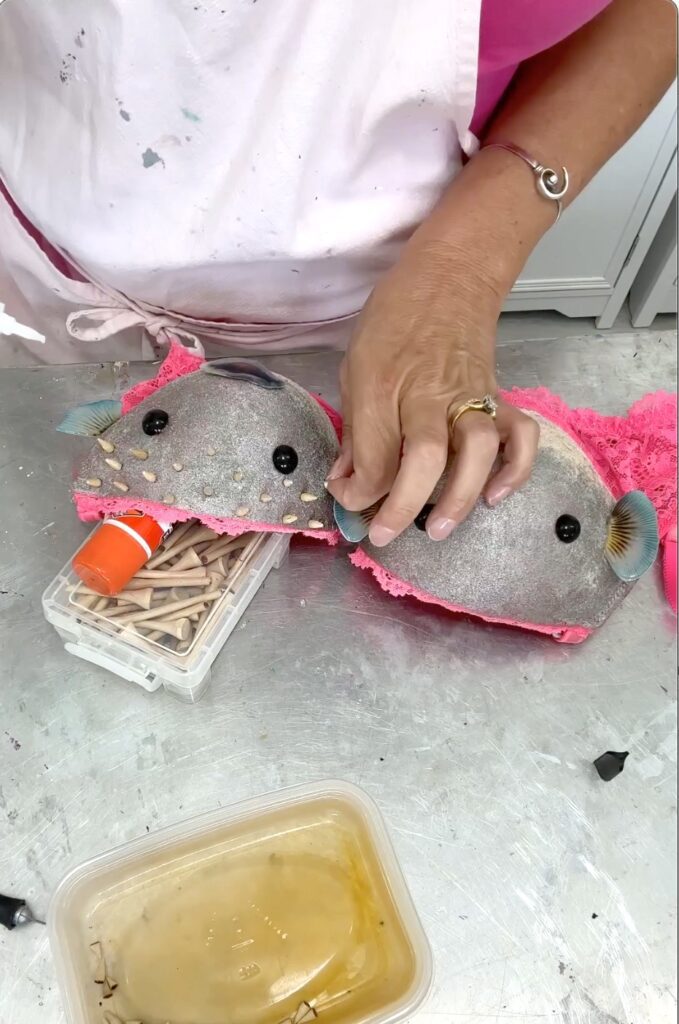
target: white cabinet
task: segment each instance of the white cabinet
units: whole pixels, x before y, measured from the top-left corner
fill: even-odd
[[[601,327],[611,325],[626,298],[638,270],[656,235],[676,189],[676,94],[674,85],[638,131],[599,173],[566,211],[559,222],[541,241],[533,253],[505,304],[506,311],[553,309],[569,316],[596,316]]]
[[[677,313],[677,198],[676,193],[664,217],[659,230],[647,254],[631,287],[629,298],[629,307],[632,325],[636,327],[649,327],[656,315],[662,313]]]

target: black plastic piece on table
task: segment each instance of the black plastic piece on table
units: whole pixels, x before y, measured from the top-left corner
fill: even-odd
[[[20,922],[19,913],[26,905],[24,900],[7,896],[0,894],[0,924],[11,931]]]
[[[610,781],[623,771],[625,761],[629,754],[627,751],[621,752],[607,751],[598,757],[593,763],[601,779],[605,781]]]

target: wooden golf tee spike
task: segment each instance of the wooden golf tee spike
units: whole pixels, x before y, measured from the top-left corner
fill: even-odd
[[[188,618],[183,617],[173,620],[152,620],[155,627],[154,631],[173,636],[181,641],[188,640],[192,633],[192,626]],[[153,634],[149,634],[148,639]]]
[[[176,602],[170,602],[148,610],[131,613],[116,614],[114,617],[125,623],[134,623],[141,622],[162,617],[166,619],[174,617],[169,613],[183,613],[185,609],[197,603],[195,598],[189,598],[185,600]],[[222,596],[222,592],[208,592],[200,597],[199,601],[207,603],[218,599]]]
[[[202,566],[201,560],[193,547],[189,547],[179,558],[177,561],[172,564],[171,569],[174,572],[179,572],[186,569],[199,568]]]

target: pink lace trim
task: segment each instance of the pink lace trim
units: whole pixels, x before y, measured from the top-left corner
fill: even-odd
[[[232,536],[238,536],[249,531],[300,534],[335,545],[339,542],[339,531],[309,530],[299,530],[279,524],[265,524],[248,520],[216,517],[208,514],[200,515],[190,511],[136,498],[98,497],[89,493],[74,491],[73,498],[79,518],[84,521],[89,522],[101,519],[105,516],[123,513],[133,508],[149,515],[157,520],[175,523],[195,518],[218,533],[226,533]]]
[[[371,572],[383,590],[395,597],[412,596],[422,602],[439,606],[453,613],[466,615],[489,623],[503,625],[548,635],[560,642],[575,644],[583,642],[592,632],[585,627],[557,626],[521,622],[515,620],[484,615],[435,597],[397,578],[369,557],[360,547],[350,554],[350,561],[357,567]]]
[[[167,355],[160,367],[157,374],[153,379],[141,381],[126,392],[121,399],[122,415],[126,414],[145,399],[174,380],[189,373],[196,372],[205,361],[202,357],[194,355],[178,342],[173,340],[170,345]]]

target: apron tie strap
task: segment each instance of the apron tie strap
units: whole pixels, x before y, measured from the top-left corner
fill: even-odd
[[[197,355],[204,356],[203,346],[198,337],[181,326],[177,319],[167,315],[147,313],[141,309],[113,307],[96,307],[74,311],[66,317],[66,327],[69,334],[77,340],[87,342],[99,342],[131,327],[140,326],[159,344],[169,344],[173,337],[190,342],[185,347]]]

